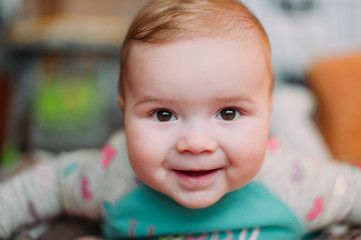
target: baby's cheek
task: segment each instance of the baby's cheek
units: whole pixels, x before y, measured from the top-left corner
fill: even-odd
[[[237,188],[241,187],[245,185],[254,178],[259,171],[263,163],[264,157],[264,151],[255,150],[250,147],[241,149],[233,153],[235,153],[230,161],[230,166],[228,170],[228,177],[230,184],[233,188]]]
[[[259,168],[253,167],[245,167],[241,168],[232,168],[228,170],[228,172],[227,179],[230,190],[232,190],[240,188],[246,185],[247,184],[255,177],[259,170]]]
[[[129,159],[132,167],[135,172],[139,178],[143,181],[146,176],[153,173],[156,168],[159,168],[161,160],[160,159],[158,150],[156,146],[147,143],[143,141],[130,141],[128,144],[128,149]]]
[[[156,146],[143,141],[136,141],[129,145],[128,146],[128,150],[129,158],[132,164],[143,165],[150,165],[155,164],[158,160],[159,162],[159,151],[157,147]]]

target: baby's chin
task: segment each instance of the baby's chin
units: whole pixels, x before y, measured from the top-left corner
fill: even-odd
[[[204,208],[211,206],[220,200],[225,194],[217,194],[217,195],[198,193],[194,193],[192,194],[188,194],[185,196],[171,196],[177,203],[187,208],[193,209],[197,209]]]
[[[181,202],[177,201],[179,204],[187,208],[192,209],[199,209],[209,207],[216,203],[218,201],[211,201],[195,202],[190,202],[192,203],[186,202]]]

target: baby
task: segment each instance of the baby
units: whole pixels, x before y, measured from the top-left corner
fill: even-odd
[[[142,10],[131,25],[123,46],[118,101],[124,112],[124,132],[117,133],[102,150],[82,150],[64,154],[55,161],[46,161],[0,185],[0,237],[6,238],[18,226],[64,213],[103,220],[104,235],[110,239],[128,238],[171,239],[262,239],[268,240],[301,239],[308,233],[325,227],[335,222],[346,221],[361,223],[361,175],[357,169],[344,164],[307,158],[289,151],[283,142],[275,138],[268,139],[269,118],[272,102],[273,76],[269,41],[261,24],[243,4],[236,0],[155,0]]]

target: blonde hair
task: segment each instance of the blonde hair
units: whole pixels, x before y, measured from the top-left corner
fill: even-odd
[[[131,47],[136,44],[163,44],[178,40],[197,37],[230,38],[245,38],[256,37],[263,43],[270,62],[270,44],[266,33],[263,27],[256,17],[238,0],[153,0],[140,11],[133,21],[129,29],[123,44],[121,56],[121,67],[119,87],[119,92],[122,96],[122,83],[124,79],[126,68],[126,63]]]

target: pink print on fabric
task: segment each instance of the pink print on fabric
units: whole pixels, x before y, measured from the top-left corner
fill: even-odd
[[[82,189],[82,195],[84,200],[87,201],[91,201],[92,199],[92,194],[90,190],[89,189],[89,179],[88,181],[87,177],[83,176],[82,179],[82,183],[81,181],[82,187],[81,185]]]
[[[143,183],[136,175],[133,179],[137,186],[138,185],[139,185]]]
[[[148,237],[153,237],[154,235],[154,227],[153,226],[149,226],[148,229]]]
[[[227,230],[226,233],[226,237],[221,240],[232,240],[234,237],[234,235],[232,231]],[[217,240],[219,239],[218,232],[213,232],[211,238],[211,240]],[[241,236],[242,235],[238,236],[241,237]]]
[[[29,201],[27,204],[28,210],[29,213],[32,218],[37,221],[40,219],[38,215],[34,205],[33,202]]]
[[[133,238],[135,235],[135,230],[136,220],[134,219],[132,219],[130,223],[129,230],[129,237]]]
[[[112,146],[108,144],[103,147],[102,150],[101,149],[103,155],[102,164],[104,168],[108,168],[113,159],[116,154],[116,149]]]
[[[275,137],[273,137],[269,139],[268,142],[268,148],[271,154],[275,154],[277,148],[279,144],[279,139]]]
[[[304,168],[300,161],[299,162],[296,158],[292,163],[291,168],[290,178],[293,183],[299,183],[303,181],[306,175]]]
[[[137,219],[131,219],[129,225],[128,234],[129,238],[134,238],[135,236],[136,220]],[[151,224],[150,227],[149,225],[147,231],[148,237],[145,239],[154,239],[152,238],[154,235],[154,228]]]
[[[318,217],[321,213],[323,210],[323,201],[322,197],[317,197],[314,201],[313,209],[307,214],[306,219],[307,221],[311,221]]]

